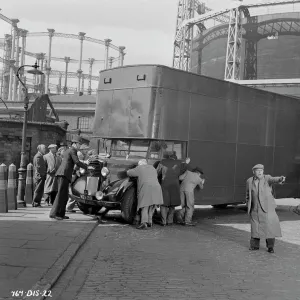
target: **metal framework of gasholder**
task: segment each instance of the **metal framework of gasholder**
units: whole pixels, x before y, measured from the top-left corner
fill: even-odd
[[[67,78],[78,78],[78,82],[76,92],[81,93],[87,92],[89,94],[95,91],[91,87],[91,81],[100,77],[98,76],[92,76],[93,65],[103,61],[105,69],[112,68],[113,63],[118,62],[118,66],[123,66],[125,53],[125,46],[114,46],[111,39],[100,40],[86,36],[86,34],[82,32],[75,34],[58,33],[53,29],[48,29],[47,32],[29,32],[18,27],[19,20],[9,18],[0,13],[0,20],[7,22],[12,26],[11,35],[7,34],[4,39],[0,39],[0,49],[4,49],[4,55],[0,60],[3,64],[3,70],[1,76],[1,95],[4,100],[15,101],[21,101],[21,85],[19,85],[15,73],[19,66],[24,65],[26,56],[30,56],[35,58],[41,69],[46,74],[41,78],[35,77],[32,85],[29,85],[35,92],[50,93],[50,88],[54,86],[48,81],[52,77],[58,77],[58,84],[56,87],[56,93],[61,94],[62,92],[65,94],[73,89],[67,86]],[[79,40],[79,60],[70,59],[70,57],[58,58],[52,57],[52,48],[53,38],[62,38],[75,39]],[[105,46],[105,55],[104,60],[97,60],[90,58],[87,60],[83,60],[83,44],[87,42],[99,44]],[[33,53],[26,51],[26,40],[31,37],[41,37],[46,35],[49,39],[48,48],[48,53]],[[52,70],[51,65],[51,61],[63,61],[66,65],[65,72]],[[78,69],[76,73],[68,72],[68,63],[78,63]],[[82,64],[89,63],[89,70],[88,74],[84,74],[82,70]],[[117,57],[110,57],[110,49],[118,51]],[[22,70],[20,73],[23,83],[26,79]],[[84,80],[88,80],[88,88],[84,90]],[[62,76],[64,76],[64,85],[62,88]]]
[[[182,27],[182,24],[186,21],[194,18],[196,14],[201,15],[207,11],[209,12],[213,11],[210,8],[206,7],[204,3],[201,3],[197,0],[179,0],[178,5],[177,17],[176,24],[176,29],[174,46],[173,55],[173,67],[187,71],[191,70],[191,53],[193,45],[194,32],[194,26],[189,26],[189,25]],[[225,15],[219,15],[211,18],[221,23],[229,23],[229,18]],[[198,32],[202,32],[205,28],[202,22],[197,24]],[[181,39],[176,39],[177,35],[181,35]]]
[[[204,6],[205,4],[190,0],[179,0],[174,44],[173,67],[187,71],[191,71],[191,54],[193,38],[193,27],[197,25],[200,32],[200,41],[198,49],[203,49],[204,45],[210,41],[221,36],[227,35],[226,62],[224,76],[225,80],[240,80],[242,41],[243,36],[242,23],[242,17],[247,18],[250,28],[246,33],[245,58],[244,79],[255,79],[257,76],[257,45],[258,39],[254,37],[255,33],[259,33],[260,38],[266,37],[271,32],[289,34],[298,33],[298,24],[280,24],[288,22],[281,20],[277,20],[277,26],[272,25],[270,21],[263,25],[257,25],[257,18],[251,17],[248,8],[264,7],[300,3],[300,0],[284,1],[276,1],[243,5],[242,0],[231,8],[226,8],[219,11],[213,11]],[[220,30],[210,32],[204,36],[202,34],[205,28],[204,22],[212,19],[222,24],[227,23],[227,31],[224,26],[220,26]],[[190,13],[193,8],[193,14]],[[195,11],[198,15],[195,17]],[[198,59],[201,59],[201,53]]]

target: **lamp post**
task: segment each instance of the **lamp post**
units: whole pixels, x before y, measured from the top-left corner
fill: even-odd
[[[23,87],[23,91],[25,95],[24,100],[24,115],[23,124],[22,137],[21,156],[20,167],[18,170],[19,175],[18,180],[18,186],[17,203],[26,207],[26,203],[24,198],[25,194],[26,176],[26,139],[27,127],[28,107],[29,101],[28,90],[26,86],[21,79],[19,75],[20,70],[26,67],[30,67],[34,68],[26,72],[35,75],[43,75],[44,73],[37,69],[39,68],[36,61],[35,65],[24,65],[18,68],[16,75],[17,78],[22,85]]]

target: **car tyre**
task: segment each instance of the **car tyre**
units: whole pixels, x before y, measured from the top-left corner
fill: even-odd
[[[121,205],[121,213],[123,220],[127,223],[132,224],[134,221],[136,215],[137,209],[137,200],[136,189],[133,187],[129,188],[124,194]]]
[[[101,209],[103,207],[99,206],[92,206],[78,202],[77,201],[77,205],[79,209],[84,213],[82,214],[89,214],[94,215],[98,213]]]

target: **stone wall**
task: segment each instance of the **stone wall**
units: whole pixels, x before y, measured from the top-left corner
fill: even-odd
[[[4,163],[7,165],[14,163],[18,168],[20,164],[21,149],[22,139],[22,130],[23,124],[22,120],[0,119],[0,164]],[[66,131],[57,124],[44,123],[36,122],[28,122],[27,133],[27,142],[26,146],[27,162],[32,162],[33,157],[37,151],[37,146],[40,144],[44,144],[47,146],[54,143],[55,144],[60,142],[65,141],[66,135]]]

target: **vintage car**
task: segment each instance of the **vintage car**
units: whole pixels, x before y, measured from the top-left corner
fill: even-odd
[[[85,214],[96,214],[104,207],[107,213],[110,210],[121,210],[123,220],[128,223],[133,223],[136,213],[137,207],[136,184],[136,180],[127,177],[126,172],[129,168],[133,168],[137,165],[135,163],[128,165],[123,171],[117,172],[118,179],[111,182],[109,181],[110,172],[107,166],[107,162],[102,160],[97,159],[90,163],[89,169],[74,181],[71,185],[69,196],[76,200],[79,209]]]

